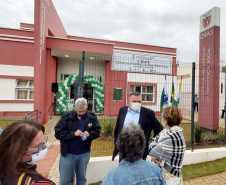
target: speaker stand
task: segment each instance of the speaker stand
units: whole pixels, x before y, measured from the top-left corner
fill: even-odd
[[[54,92],[54,97],[53,101],[50,106],[48,110],[49,112],[51,109],[50,120],[51,118],[53,113],[54,116],[56,108],[57,107],[56,102],[56,95]]]

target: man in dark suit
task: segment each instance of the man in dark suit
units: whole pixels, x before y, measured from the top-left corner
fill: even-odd
[[[152,130],[154,131],[154,137],[159,134],[162,130],[162,126],[156,118],[153,110],[146,108],[141,106],[142,101],[142,97],[140,93],[138,92],[134,92],[130,94],[129,102],[129,106],[125,106],[120,108],[119,114],[117,119],[115,128],[114,133],[115,139],[114,141],[115,145],[119,134],[123,128],[123,127],[127,127],[130,123],[134,123],[135,125],[139,124],[144,132],[146,141],[146,146],[143,158],[145,161],[148,154],[148,145],[150,137]],[[118,153],[118,148],[117,150],[116,144],[113,152],[112,160],[115,160],[114,159]]]

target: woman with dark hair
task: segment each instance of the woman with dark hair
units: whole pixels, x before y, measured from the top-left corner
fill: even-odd
[[[40,185],[42,184],[49,185],[55,185],[52,181],[46,179],[36,171],[36,167],[38,167],[34,164],[41,160],[46,156],[47,152],[46,144],[47,138],[44,137],[44,132],[45,130],[42,124],[26,120],[22,120],[24,121],[19,121],[12,124],[5,129],[0,136],[0,185],[35,185],[36,183]]]
[[[146,142],[143,130],[138,125],[130,124],[129,126],[124,128],[120,133],[116,143],[117,149],[118,147],[119,154],[122,159],[118,167],[112,170],[106,175],[102,185],[121,185],[134,184],[157,185],[165,185],[164,180],[160,171],[160,168],[155,164],[151,162],[142,159],[144,151],[146,146]]]
[[[164,109],[163,117],[162,119],[162,123],[165,128],[154,138],[151,141],[149,145],[149,154],[152,158],[152,161],[159,165],[161,167],[163,176],[166,182],[166,185],[182,185],[183,183],[182,173],[181,169],[182,167],[182,163],[186,147],[185,140],[183,134],[181,126],[180,128],[179,126],[183,118],[182,119],[181,109],[175,106],[169,106]]]

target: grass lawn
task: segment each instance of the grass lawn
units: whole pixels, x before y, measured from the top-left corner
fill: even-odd
[[[105,138],[107,139],[101,138],[99,138],[93,141],[92,144],[92,151],[91,155],[92,157],[111,156],[113,151],[114,145],[114,141],[112,137],[110,138]],[[102,117],[98,117],[99,121],[102,128],[102,133],[109,132],[111,136],[112,134],[113,136],[114,127],[115,129],[116,118]],[[191,125],[188,123],[183,123],[180,125],[183,129],[183,132],[186,142],[190,144],[191,134]],[[224,146],[226,146],[226,144],[221,143],[221,144],[215,143],[217,144],[211,144],[205,143],[207,144],[195,145],[195,149],[208,148],[216,148]],[[218,133],[224,133],[224,128],[219,128]],[[161,122],[161,118],[160,117],[156,118]],[[187,147],[188,151],[190,148],[189,144]],[[112,125],[110,128],[109,125]],[[189,122],[189,120],[186,121]]]
[[[0,125],[3,130],[8,126],[14,122],[17,120],[6,120],[2,119],[2,121],[0,118]]]
[[[93,157],[94,157],[111,156],[113,152],[114,146],[114,141],[111,139],[103,139],[105,140],[99,139],[97,139],[92,142],[91,155]]]
[[[182,170],[183,176],[184,181],[187,180],[204,176],[208,176],[209,175],[221,173],[226,171],[226,158],[222,158],[214,161],[201,163],[197,164],[187,165],[183,166]]]
[[[226,171],[226,158],[222,158],[214,161],[201,163],[197,164],[187,165],[183,166],[182,171],[183,175],[183,179],[184,181],[200,177],[216,174],[221,173]],[[101,182],[96,182],[98,183],[93,183],[89,185],[101,185]]]

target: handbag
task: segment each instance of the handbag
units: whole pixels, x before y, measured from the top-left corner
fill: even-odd
[[[166,185],[183,185],[183,179],[182,177],[178,177],[171,174],[163,167],[161,167],[161,171],[164,179],[166,183]]]

